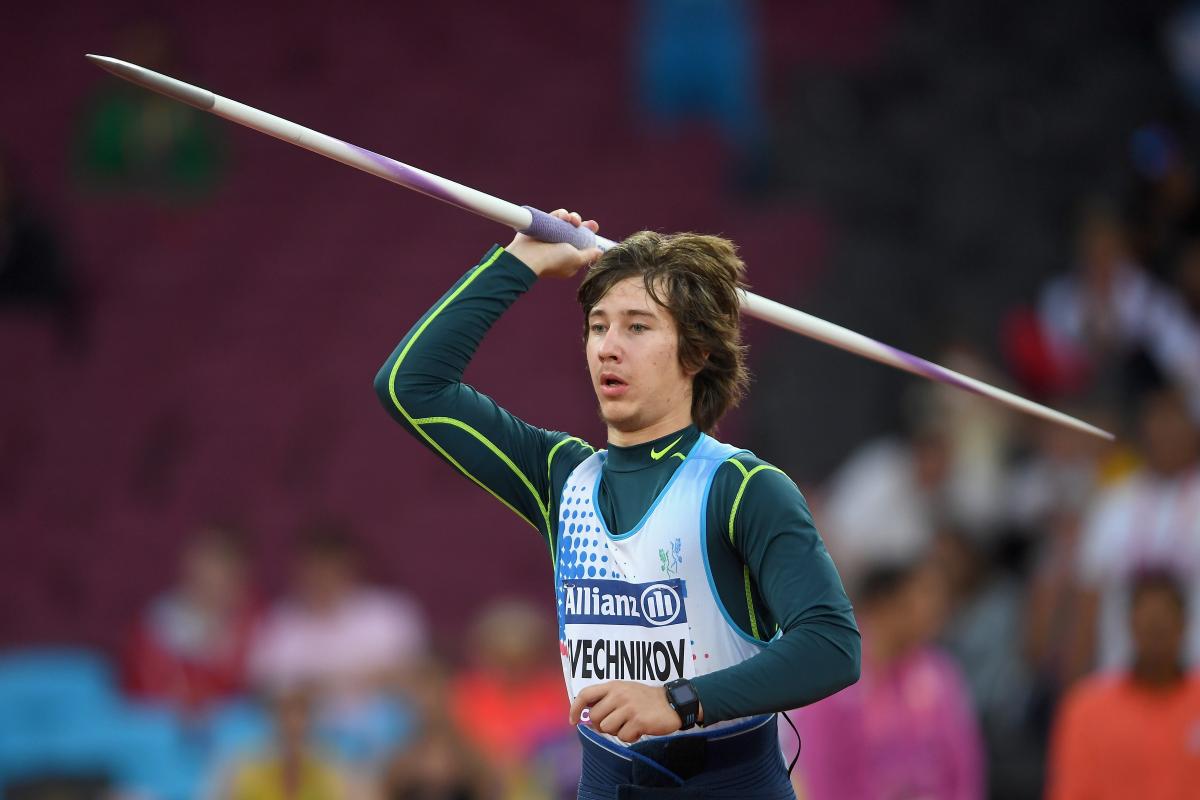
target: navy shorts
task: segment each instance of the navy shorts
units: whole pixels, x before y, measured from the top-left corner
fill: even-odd
[[[703,731],[647,740],[625,748],[615,744],[583,725],[578,726],[583,748],[582,771],[578,794],[579,800],[633,800],[710,798],[714,800],[796,800],[780,748],[775,715],[749,720],[737,726],[707,733]]]

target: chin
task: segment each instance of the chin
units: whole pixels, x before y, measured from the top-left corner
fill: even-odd
[[[600,419],[609,427],[623,432],[634,431],[639,429],[641,422],[636,412],[630,412],[622,413],[614,409],[606,409],[602,403],[598,409]]]

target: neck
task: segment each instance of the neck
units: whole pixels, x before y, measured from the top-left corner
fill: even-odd
[[[1151,663],[1141,660],[1136,661],[1132,670],[1132,676],[1135,682],[1145,687],[1155,689],[1164,689],[1174,685],[1184,678],[1185,673],[1178,661]]]
[[[869,644],[863,648],[863,656],[875,669],[885,669],[905,655],[911,648],[908,642],[902,637],[892,633],[887,625],[875,622],[864,620],[864,639],[868,640]]]
[[[608,444],[620,447],[630,447],[650,442],[672,433],[676,432],[693,424],[689,407],[677,413],[669,415],[648,426],[634,430],[624,430],[617,428],[610,424],[607,426]]]

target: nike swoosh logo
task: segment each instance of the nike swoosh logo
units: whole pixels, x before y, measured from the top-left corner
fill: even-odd
[[[652,459],[656,461],[661,459],[668,452],[682,439],[682,434],[678,438],[665,446],[661,451],[652,449],[650,454]]]

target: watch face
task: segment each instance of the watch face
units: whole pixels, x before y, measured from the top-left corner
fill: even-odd
[[[686,683],[683,683],[672,687],[671,693],[675,702],[681,705],[685,705],[698,701],[698,696],[691,685]]]

